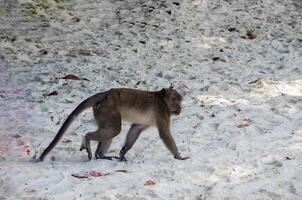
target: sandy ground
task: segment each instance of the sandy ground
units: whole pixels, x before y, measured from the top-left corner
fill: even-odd
[[[0,199],[148,199],[245,200],[298,200],[302,199],[302,33],[302,0],[296,0],[192,0],[188,1],[94,0],[9,0],[0,0]],[[82,134],[95,129],[91,111],[84,112],[73,124],[60,142],[43,163],[32,163],[27,161],[35,154],[39,154],[50,142],[68,115],[80,102],[94,93],[117,87],[125,87],[152,90],[158,90],[171,84],[184,95],[184,108],[182,114],[172,120],[172,132],[182,155],[191,157],[185,161],[174,160],[159,138],[155,129],[147,130],[127,155],[128,162],[97,160],[87,161],[87,154],[79,151]],[[123,144],[129,124],[123,124],[123,132],[114,140],[108,155],[117,155]],[[110,174],[106,176],[81,179],[70,176],[74,173],[88,172],[92,170]],[[79,80],[62,80],[69,73],[85,79]],[[115,170],[126,170],[125,174]],[[55,91],[57,95],[47,95]]]

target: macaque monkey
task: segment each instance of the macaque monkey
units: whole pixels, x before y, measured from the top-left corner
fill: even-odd
[[[171,115],[179,115],[181,111],[181,106],[182,96],[174,89],[171,87],[157,91],[146,91],[121,88],[123,89],[112,89],[104,92],[98,93],[88,98],[78,105],[78,107],[69,115],[57,134],[48,146],[38,158],[34,157],[33,161],[43,161],[46,155],[51,151],[61,138],[64,133],[75,118],[86,109],[92,107],[95,120],[96,120],[98,127],[96,131],[88,132],[84,137],[80,150],[86,149],[89,161],[92,157],[90,142],[92,140],[100,142],[95,153],[96,158],[111,158],[105,156],[113,138],[120,133],[123,120],[133,123],[127,135],[125,143],[119,154],[119,159],[122,161],[126,161],[125,155],[132,147],[141,133],[143,131],[152,126],[157,127],[160,137],[168,149],[173,155],[175,159],[184,160],[189,157],[182,158],[180,155],[170,130],[170,119]]]

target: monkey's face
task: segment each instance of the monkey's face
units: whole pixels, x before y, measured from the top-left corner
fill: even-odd
[[[170,89],[166,89],[166,93],[164,98],[166,102],[171,114],[175,115],[179,115],[181,112],[181,107],[182,97],[176,90],[169,88]]]

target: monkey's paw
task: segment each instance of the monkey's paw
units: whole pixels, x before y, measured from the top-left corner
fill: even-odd
[[[127,158],[126,160],[125,156],[121,156],[120,159],[121,162],[127,162]]]
[[[173,157],[176,159],[181,160],[185,160],[191,157],[182,157],[178,156],[180,157]]]
[[[86,151],[86,147],[82,144],[79,150],[81,151],[85,149]]]

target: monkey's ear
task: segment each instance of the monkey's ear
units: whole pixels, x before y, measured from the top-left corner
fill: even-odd
[[[166,89],[164,87],[163,89],[159,91],[160,95],[164,97],[166,94]]]

